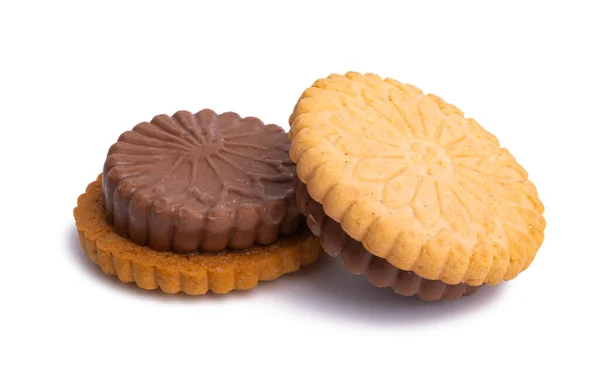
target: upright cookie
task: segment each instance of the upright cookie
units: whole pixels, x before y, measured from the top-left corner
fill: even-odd
[[[298,226],[298,212],[293,203],[294,195],[292,180],[296,173],[288,155],[289,143],[286,133],[278,125],[266,125],[257,118],[243,118],[232,112],[219,115],[208,108],[194,114],[181,110],[172,116],[158,115],[149,122],[143,122],[121,135],[116,143],[109,150],[104,167],[102,183],[105,216],[121,236],[129,238],[133,243],[161,251],[172,251],[180,253],[202,252],[217,252],[227,248],[242,249],[258,244],[272,244],[279,236],[291,234]]]
[[[291,158],[297,165],[298,178],[306,185],[310,198],[322,205],[326,215],[334,221],[340,223],[344,233],[363,247],[377,265],[386,262],[399,270],[413,273],[424,279],[450,285],[466,285],[473,287],[513,279],[530,265],[542,243],[545,226],[543,215],[544,207],[526,172],[496,138],[473,119],[465,118],[461,111],[433,94],[426,95],[418,88],[374,75],[350,72],[345,75],[334,75],[318,80],[302,94],[290,118]]]

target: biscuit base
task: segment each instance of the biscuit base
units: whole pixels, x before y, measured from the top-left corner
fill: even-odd
[[[332,257],[340,257],[343,264],[347,270],[356,275],[365,274],[370,283],[378,287],[389,287],[396,293],[403,296],[416,296],[423,301],[454,300],[474,294],[480,286],[473,286],[462,283],[451,285],[439,280],[428,280],[411,271],[400,270],[384,259],[374,255],[366,249],[362,243],[353,239],[345,232],[340,224],[326,215],[321,204],[310,197],[306,185],[299,180],[295,179],[297,206],[301,213],[305,215],[309,227],[313,234],[320,237],[321,244],[325,252]]]
[[[217,253],[200,253],[189,255],[155,251],[146,246],[140,246],[117,234],[113,227],[105,220],[102,201],[101,176],[96,181],[89,184],[85,193],[79,196],[77,206],[74,210],[74,215],[81,245],[92,261],[98,265],[104,273],[116,276],[125,283],[134,282],[141,288],[149,290],[160,289],[166,293],[173,293],[183,292],[190,295],[201,295],[211,291],[215,293],[225,293],[235,290],[247,290],[255,287],[259,281],[267,281],[276,279],[282,275],[298,271],[301,266],[308,265],[316,261],[320,252],[320,243],[304,225],[290,236],[280,238],[274,243],[266,246],[256,245],[244,250],[228,250]]]

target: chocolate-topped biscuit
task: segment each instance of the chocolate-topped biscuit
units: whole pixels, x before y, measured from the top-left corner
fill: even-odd
[[[120,235],[139,245],[148,245],[154,250],[187,253],[199,251],[216,252],[227,248],[244,249],[255,244],[271,244],[281,235],[288,235],[298,228],[299,214],[292,201],[295,194],[292,181],[296,171],[288,156],[289,141],[281,126],[266,125],[259,119],[252,117],[243,118],[232,112],[217,114],[213,110],[205,109],[195,114],[181,110],[172,116],[158,115],[149,122],[143,122],[121,135],[108,152],[102,176],[103,201],[106,218]]]

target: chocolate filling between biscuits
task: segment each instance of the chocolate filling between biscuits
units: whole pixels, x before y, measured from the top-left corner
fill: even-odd
[[[294,181],[296,192],[296,204],[300,212],[306,216],[307,224],[313,234],[320,237],[322,247],[326,253],[333,257],[340,257],[345,267],[353,274],[364,274],[372,284],[378,287],[391,287],[395,293],[405,296],[417,296],[424,301],[434,301],[442,299],[451,300],[474,294],[480,288],[462,283],[454,285],[447,284],[440,280],[431,280],[425,279],[411,271],[400,270],[387,261],[368,252],[360,242],[353,239],[344,231],[340,224],[326,215],[321,204],[314,200],[308,193],[307,186],[296,177]]]

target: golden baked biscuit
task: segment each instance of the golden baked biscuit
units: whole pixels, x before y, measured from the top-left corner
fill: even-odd
[[[290,118],[291,159],[297,164],[297,177],[306,184],[310,197],[322,205],[326,215],[338,223],[351,238],[361,243],[367,251],[376,257],[384,259],[399,270],[410,271],[427,280],[438,280],[450,285],[464,284],[478,286],[513,279],[530,265],[543,241],[545,228],[544,209],[535,187],[528,179],[528,175],[506,148],[501,147],[497,139],[473,119],[466,118],[460,110],[434,95],[424,93],[416,87],[372,74],[350,72],[344,75],[334,74],[318,80],[301,95]]]
[[[281,237],[275,242],[269,245],[256,245],[244,250],[228,250],[218,253],[200,252],[190,255],[156,251],[147,246],[141,246],[118,234],[113,226],[106,221],[103,210],[101,176],[96,181],[89,184],[85,193],[80,196],[74,212],[81,245],[93,262],[99,265],[104,273],[117,276],[122,282],[134,282],[143,289],[160,289],[167,293],[183,292],[194,295],[200,295],[210,291],[217,293],[226,293],[232,290],[242,290],[254,288],[259,281],[273,280],[284,274],[297,271],[300,267],[315,262],[320,252],[318,240],[304,227],[289,236]]]

